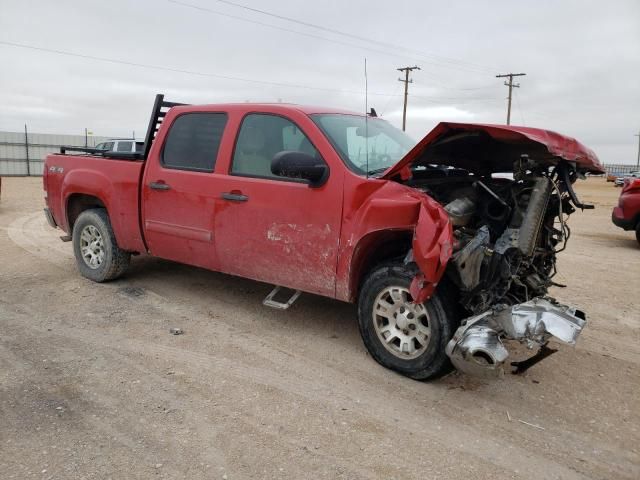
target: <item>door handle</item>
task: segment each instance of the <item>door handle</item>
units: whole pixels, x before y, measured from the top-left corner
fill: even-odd
[[[170,189],[171,187],[167,184],[163,182],[152,182],[148,185],[151,189],[165,191]]]
[[[239,192],[225,192],[221,194],[221,198],[225,199],[226,200],[238,202],[245,202],[248,200],[248,196],[243,194]]]

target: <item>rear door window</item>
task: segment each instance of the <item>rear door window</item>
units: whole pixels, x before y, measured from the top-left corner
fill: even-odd
[[[117,152],[132,152],[132,148],[133,142],[129,141],[119,141],[117,145]]]
[[[161,160],[162,165],[166,168],[195,171],[212,172],[214,169],[223,132],[227,122],[227,113],[187,113],[176,118],[171,126],[164,145]]]

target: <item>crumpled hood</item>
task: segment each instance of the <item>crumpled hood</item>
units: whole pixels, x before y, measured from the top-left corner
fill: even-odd
[[[552,131],[534,128],[514,126],[441,122],[396,164],[386,171],[381,178],[388,179],[399,174],[404,178],[409,178],[411,166],[438,164],[461,168],[480,174],[512,171],[514,163],[521,155],[526,154],[533,160],[551,165],[557,164],[561,160],[575,162],[580,170],[595,173],[604,173],[605,169],[593,151],[574,139]]]

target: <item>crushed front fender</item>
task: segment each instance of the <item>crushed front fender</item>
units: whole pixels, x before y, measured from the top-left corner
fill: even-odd
[[[359,279],[358,257],[364,249],[362,240],[377,232],[386,231],[397,231],[412,232],[411,257],[417,266],[418,271],[410,286],[410,292],[415,302],[424,302],[431,296],[443,275],[452,253],[453,231],[446,211],[434,200],[427,195],[417,190],[393,181],[369,179],[368,182],[348,191],[352,193],[345,198],[345,213],[345,219],[342,231],[336,290],[336,298],[352,300],[352,294],[357,288],[356,284],[348,284],[347,279]]]
[[[421,199],[418,221],[416,225],[412,244],[413,252],[413,258],[420,270],[411,283],[410,291],[415,303],[422,303],[430,297],[444,274],[447,264],[452,254],[452,227],[446,212],[429,197]]]

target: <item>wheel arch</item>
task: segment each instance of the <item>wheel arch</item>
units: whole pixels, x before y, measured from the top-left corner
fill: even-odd
[[[362,284],[368,273],[372,271],[376,266],[391,259],[406,255],[411,248],[413,234],[413,230],[409,229],[388,229],[374,231],[367,234],[360,239],[354,249],[350,264],[349,287],[349,301],[356,301]]]
[[[66,200],[66,208],[65,208],[67,224],[69,229],[69,233],[73,232],[73,227],[77,219],[81,213],[87,210],[95,208],[103,208],[107,211],[107,215],[109,215],[108,209],[105,203],[98,197],[94,195],[82,193],[71,193]]]

